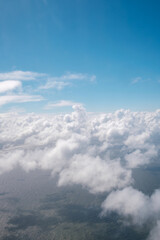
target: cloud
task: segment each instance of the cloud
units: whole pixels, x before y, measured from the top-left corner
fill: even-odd
[[[16,89],[21,87],[21,82],[19,81],[10,81],[12,80],[8,81],[10,80],[6,81],[0,82],[0,93],[2,93]]]
[[[153,221],[153,227],[148,238],[155,240],[159,233],[160,209],[160,190],[156,190],[151,196],[146,195],[132,186],[134,180],[132,174],[134,168],[145,166],[152,163],[159,163],[160,143],[160,110],[153,112],[132,112],[128,110],[119,110],[114,113],[91,115],[86,112],[82,105],[74,105],[74,102],[64,100],[53,104],[52,107],[61,106],[69,106],[73,105],[73,112],[69,114],[48,116],[45,115],[9,113],[0,114],[1,123],[0,128],[0,173],[10,171],[18,165],[27,171],[35,169],[49,170],[53,176],[57,176],[59,186],[76,184],[80,184],[93,193],[106,193],[108,196],[102,205],[103,215],[111,211],[115,211],[127,219],[131,219],[133,223],[141,225],[148,221]],[[20,101],[41,100],[41,97],[25,96],[5,96],[9,97],[9,101]]]
[[[51,109],[57,107],[66,107],[76,105],[82,105],[82,104],[75,102],[67,100],[63,100],[53,103],[48,103],[45,107],[45,109]]]
[[[44,99],[41,96],[37,95],[7,95],[5,96],[0,96],[0,106],[10,103],[19,103],[30,102],[34,102],[41,101]]]
[[[79,73],[71,73],[69,72],[59,77],[49,77],[49,75],[44,73],[40,73],[29,71],[11,71],[13,72],[8,72],[0,73],[0,85],[0,93],[6,93],[8,94],[6,95],[0,96],[0,106],[10,103],[20,103],[34,101],[41,101],[42,97],[39,95],[33,95],[31,92],[33,92],[32,88],[32,84],[29,86],[28,84],[26,89],[30,90],[30,91],[29,95],[25,90],[25,95],[23,92],[22,82],[25,81],[29,81],[38,80],[45,81],[45,84],[43,86],[37,86],[37,91],[41,89],[49,89],[53,88],[57,90],[60,90],[67,86],[71,86],[73,80],[85,80],[94,81],[95,77],[94,75],[91,75]],[[55,103],[50,103],[46,106],[46,110],[54,107],[58,107],[71,106],[78,103],[76,103],[62,100],[62,101]],[[7,93],[10,91],[14,92],[11,94]],[[17,94],[17,90],[19,90],[18,92]],[[39,85],[39,81],[38,84]]]
[[[67,82],[61,82],[63,81],[57,82],[59,81],[55,81],[51,82],[53,81],[48,81],[44,86],[40,86],[39,89],[50,89],[50,88],[54,89],[61,90],[65,87],[67,86],[71,86],[71,83]]]
[[[112,161],[108,159],[108,162],[103,161],[100,157],[92,157],[88,154],[79,154],[75,155],[69,167],[61,171],[59,181],[59,185],[77,184],[81,184],[83,186],[87,188],[93,193],[105,192],[109,191],[116,186],[118,188],[120,188],[127,185],[131,180],[131,176],[130,171],[128,171],[121,166],[119,161],[118,159],[113,161]]]
[[[47,89],[54,88],[60,90],[67,86],[71,86],[72,85],[72,81],[79,80],[79,81],[84,80],[82,81],[86,80],[92,82],[94,82],[96,80],[96,76],[94,75],[85,74],[79,73],[71,73],[69,72],[61,76],[57,77],[52,77],[48,78],[48,80],[45,85],[40,86],[39,89]]]
[[[39,77],[43,77],[47,75],[43,73],[32,72],[30,71],[14,71],[10,72],[0,73],[0,80],[17,80],[21,81],[26,80],[34,80],[38,78]]]
[[[150,197],[135,189],[131,187],[127,187],[122,190],[112,191],[102,205],[103,211],[104,216],[106,212],[115,211],[122,215],[126,217],[130,217],[134,224],[143,225],[147,220],[151,220],[156,219],[160,217],[160,190],[155,191]]]
[[[43,77],[47,75],[45,74],[28,71],[11,71],[13,72],[0,73],[0,80],[3,82],[0,82],[0,93],[7,94],[5,95],[1,95],[0,98],[0,106],[10,103],[22,103],[27,102],[40,101],[44,99],[41,96],[37,95],[27,94],[23,94],[22,81],[26,81],[35,80]],[[6,93],[10,91],[14,92],[13,93]],[[16,90],[16,94],[14,91]],[[19,90],[18,92],[17,94],[17,90]]]
[[[153,113],[139,113],[122,110],[117,111],[112,114],[107,114],[91,116],[87,113],[81,105],[75,105],[75,103],[70,101],[60,101],[51,107],[62,106],[73,106],[74,111],[70,114],[60,115],[56,115],[51,117],[26,114],[13,116],[9,112],[1,116],[2,125],[0,141],[2,145],[2,149],[6,149],[11,146],[9,154],[14,155],[14,150],[21,149],[26,159],[25,165],[27,165],[29,159],[34,162],[34,166],[44,169],[50,169],[53,173],[58,171],[54,169],[59,169],[59,181],[60,185],[68,183],[70,184],[77,183],[82,184],[89,188],[92,192],[105,191],[109,191],[115,188],[121,188],[131,184],[132,180],[131,173],[132,169],[142,165],[148,164],[154,161],[158,161],[158,154],[160,147],[157,139],[160,139],[160,111]],[[13,101],[21,102],[28,101],[38,101],[42,100],[40,96],[26,96],[8,96],[0,98],[0,102]],[[9,132],[12,124],[15,133]],[[137,158],[136,150],[141,155]],[[21,158],[18,161],[21,166]],[[136,157],[127,157],[132,155]]]
[[[135,84],[142,80],[142,78],[141,77],[137,77],[132,80],[132,84]]]
[[[148,240],[156,240],[160,239],[160,220],[158,221],[157,222],[156,226],[152,229],[148,238]]]
[[[69,80],[88,80],[93,81],[97,78],[96,77],[95,75],[91,75],[79,73],[73,73],[67,72],[67,73],[59,77],[53,77],[52,80],[64,80],[62,81]]]

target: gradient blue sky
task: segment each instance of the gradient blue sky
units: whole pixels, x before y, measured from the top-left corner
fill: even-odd
[[[0,0],[0,65],[1,81],[16,80],[21,82],[21,86],[19,89],[15,87],[12,91],[4,91],[0,94],[3,97],[0,112],[15,108],[23,108],[29,111],[43,112],[50,111],[56,112],[66,110],[66,107],[55,107],[58,102],[60,106],[66,105],[70,106],[74,102],[83,103],[88,111],[105,112],[113,111],[121,108],[135,110],[147,110],[151,111],[160,108],[160,16],[160,2],[156,0],[130,0],[55,0]],[[31,80],[17,79],[12,77],[14,71],[29,71],[38,75]],[[21,96],[19,102],[6,100],[8,96]],[[29,100],[24,102],[22,98],[27,95]],[[33,97],[38,95],[37,100],[32,102]],[[11,72],[8,78],[3,74]],[[44,73],[43,77],[37,73]]]

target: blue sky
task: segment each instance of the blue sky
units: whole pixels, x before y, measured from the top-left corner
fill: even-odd
[[[1,112],[11,109],[18,108],[31,112],[56,112],[69,110],[72,104],[77,103],[82,103],[88,111],[104,112],[113,111],[121,108],[142,111],[147,110],[151,111],[160,108],[160,70],[159,66],[160,54],[160,5],[159,1],[137,0],[132,1],[122,0],[45,0],[0,0],[0,7],[1,11],[0,18],[0,99]],[[30,76],[26,81],[25,76]]]

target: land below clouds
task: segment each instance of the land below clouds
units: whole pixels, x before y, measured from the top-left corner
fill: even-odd
[[[0,175],[1,194],[0,195],[1,216],[0,221],[0,239],[6,240],[13,239],[25,239],[29,240],[35,238],[48,240],[53,239],[57,240],[60,239],[88,239],[101,240],[108,239],[113,240],[126,239],[130,240],[134,239],[141,240],[147,237],[151,228],[146,224],[140,227],[126,224],[125,218],[122,217],[115,213],[111,213],[104,217],[100,217],[101,209],[101,203],[106,199],[106,194],[92,194],[90,193],[79,185],[75,185],[66,187],[57,187],[57,178],[50,178],[50,171],[39,170],[35,170],[28,173],[19,168],[11,171],[11,172]],[[160,177],[157,173],[156,177],[152,170],[142,170],[135,171],[138,180],[135,184],[140,187],[143,185],[143,190],[147,193],[153,189],[153,183],[159,184],[158,178]],[[143,184],[148,178],[152,179],[150,189]]]

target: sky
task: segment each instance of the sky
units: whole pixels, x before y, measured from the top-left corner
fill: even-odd
[[[160,96],[160,72],[159,68],[160,50],[160,34],[159,30],[160,26],[160,5],[159,1],[137,0],[132,1],[122,0],[61,0],[57,1],[53,0],[0,0],[0,7],[1,11],[0,18],[0,74],[9,73],[13,75],[15,71],[30,72],[31,74],[37,73],[36,77],[26,81],[22,78],[9,76],[9,78],[5,78],[1,75],[1,81],[8,80],[15,80],[20,82],[12,89],[1,90],[0,93],[3,97],[0,112],[15,108],[18,109],[23,109],[28,112],[50,112],[69,111],[72,103],[79,103],[84,105],[88,111],[94,112],[107,112],[114,111],[121,108],[139,111],[152,111],[159,108]],[[18,94],[19,102],[12,97]],[[7,95],[11,96],[10,101],[6,101]],[[69,75],[75,75],[71,80]],[[7,85],[16,84],[8,82]],[[22,95],[27,95],[24,100]],[[54,107],[57,103],[61,105]],[[45,88],[48,82],[51,83]],[[53,107],[48,108],[48,104]],[[42,78],[40,74],[44,74]],[[63,107],[62,100],[65,106]]]
[[[132,1],[124,0],[24,0],[0,0],[0,123],[0,174],[10,171],[18,166],[27,171],[38,169],[49,170],[52,176],[57,176],[59,186],[79,184],[94,194],[101,193],[106,193],[106,200],[101,204],[102,215],[106,215],[110,212],[116,212],[127,219],[131,219],[133,224],[141,226],[153,219],[153,223],[148,240],[156,240],[160,238],[160,189],[152,189],[151,196],[135,188],[133,170],[139,168],[144,168],[152,165],[159,166],[160,152],[160,90],[160,70],[159,66],[160,52],[160,5],[159,1],[137,0]]]
[[[0,94],[3,95],[21,95],[21,100],[17,103],[13,101],[1,104],[1,112],[14,108],[23,108],[25,111],[34,112],[54,111],[53,112],[69,110],[70,106],[60,107],[52,107],[52,110],[47,109],[47,104],[56,104],[65,101],[80,103],[84,105],[88,111],[103,112],[113,111],[121,108],[139,111],[152,111],[159,108],[160,92],[160,73],[159,69],[160,49],[160,35],[159,30],[160,26],[160,6],[159,1],[155,1],[100,0],[91,1],[87,0],[61,0],[57,1],[53,0],[0,0],[0,7],[1,11],[0,20],[0,74],[16,72],[17,71],[37,73],[37,77],[29,81],[25,81],[19,78],[21,86],[21,91],[16,87]],[[31,98],[22,103],[22,95],[34,96],[34,103]],[[83,75],[70,79],[61,79],[68,74]],[[49,82],[54,82],[55,78],[57,83],[50,84],[47,89],[41,88]],[[7,80],[18,80],[11,75]],[[43,79],[38,76],[38,74],[44,74]],[[32,95],[39,95],[38,100],[35,101],[36,96]],[[3,76],[0,80],[4,80]]]

